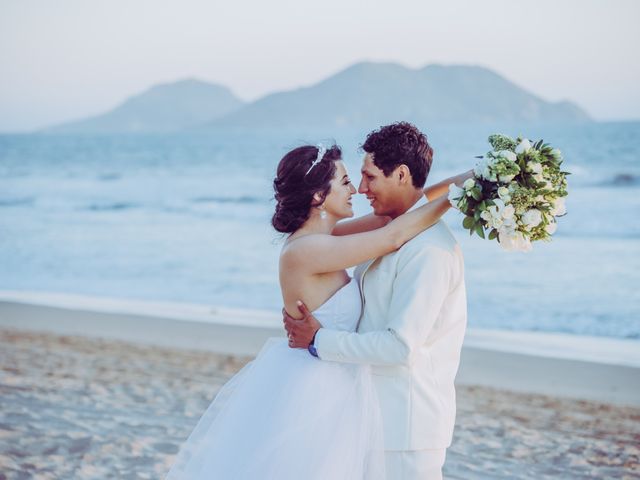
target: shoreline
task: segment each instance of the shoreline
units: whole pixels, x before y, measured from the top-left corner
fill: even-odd
[[[22,330],[117,340],[144,345],[239,356],[254,356],[268,337],[284,336],[279,314],[265,311],[223,308],[204,305],[155,302],[74,295],[33,292],[0,291],[0,327]],[[460,368],[455,382],[459,385],[489,387],[511,391],[601,402],[619,405],[640,406],[640,341],[550,333],[468,329],[464,342]]]

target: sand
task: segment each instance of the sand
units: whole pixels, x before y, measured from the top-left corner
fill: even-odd
[[[221,385],[251,357],[139,344],[110,339],[101,339],[46,333],[3,327],[0,331],[0,479],[161,479],[168,470],[179,448]],[[640,478],[640,408],[511,391],[483,386],[460,385],[458,389],[458,411],[454,441],[448,452],[444,477],[457,479]]]

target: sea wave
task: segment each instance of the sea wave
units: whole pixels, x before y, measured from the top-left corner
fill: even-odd
[[[240,204],[261,204],[268,200],[261,197],[246,196],[232,197],[208,196],[203,196],[201,197],[195,197],[191,199],[191,202],[196,203],[220,203],[225,204],[229,203]]]
[[[9,207],[25,205],[33,205],[35,198],[33,197],[20,197],[16,198],[0,198],[0,207]]]
[[[602,182],[597,183],[598,186],[617,187],[636,187],[640,186],[640,176],[633,173],[624,172],[622,173],[618,173]]]
[[[117,173],[104,173],[106,174],[101,174],[96,177],[100,181],[112,181],[119,180],[122,176],[121,174]]]
[[[134,203],[126,202],[114,202],[110,203],[98,203],[90,204],[82,209],[93,211],[118,211],[127,210],[140,207],[139,205]]]

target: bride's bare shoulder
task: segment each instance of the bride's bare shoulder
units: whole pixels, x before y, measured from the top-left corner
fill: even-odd
[[[324,244],[332,238],[332,236],[328,234],[309,234],[288,240],[283,247],[280,254],[280,262],[286,264],[302,262],[318,251]]]

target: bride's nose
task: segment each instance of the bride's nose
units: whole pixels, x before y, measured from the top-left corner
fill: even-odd
[[[358,193],[357,192],[357,191],[353,185],[353,184],[350,183],[349,186],[351,195],[352,194]]]

